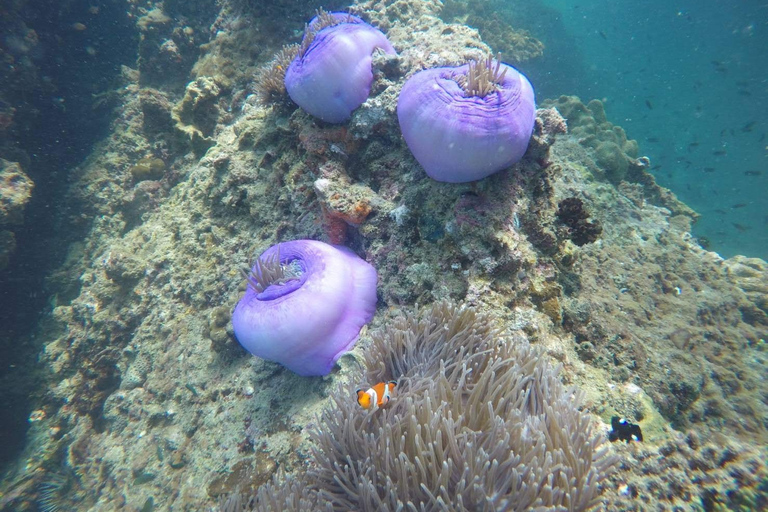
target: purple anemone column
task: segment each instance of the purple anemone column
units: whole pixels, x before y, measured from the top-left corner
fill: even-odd
[[[371,64],[373,51],[379,49],[393,56],[396,52],[383,33],[354,16],[344,13],[326,13],[325,16],[333,16],[339,23],[314,31],[312,26],[318,22],[316,17],[310,22],[304,38],[312,38],[309,44],[303,43],[304,51],[300,51],[288,67],[285,77],[285,87],[292,100],[308,113],[326,122],[341,123],[350,118],[353,111],[361,105],[368,97],[373,79]]]
[[[492,90],[483,96],[468,94],[459,82],[467,79],[469,65],[429,69],[416,73],[405,83],[398,99],[397,114],[403,136],[410,150],[429,176],[438,181],[454,183],[468,182],[481,179],[512,165],[523,157],[532,133],[536,114],[533,88],[525,76],[506,64],[499,64],[496,69],[499,80]],[[488,59],[489,66],[498,64]]]
[[[374,317],[377,299],[376,293],[377,275],[375,268],[346,248],[309,240],[297,240],[278,244],[269,248],[258,258],[263,262],[278,255],[282,265],[294,268],[299,274],[289,280],[271,284],[260,292],[250,284],[233,312],[232,321],[235,335],[242,346],[256,356],[280,363],[301,376],[328,375],[339,357],[354,346],[361,328]],[[254,266],[254,274],[260,271]]]

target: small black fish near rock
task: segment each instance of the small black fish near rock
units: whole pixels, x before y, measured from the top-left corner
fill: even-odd
[[[615,442],[617,440],[628,442],[633,441],[642,442],[643,438],[640,426],[617,416],[613,416],[611,419],[611,424],[612,430],[608,433],[608,437],[611,442]]]

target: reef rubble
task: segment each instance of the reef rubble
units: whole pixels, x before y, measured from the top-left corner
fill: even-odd
[[[215,24],[221,28],[200,53],[187,49],[183,63],[192,69],[188,87],[166,86],[156,60],[164,56],[161,38],[142,42],[152,59],[139,62],[141,73],[126,69],[119,113],[108,135],[72,173],[62,225],[86,236],[72,245],[66,262],[51,276],[52,306],[35,335],[44,348],[39,358],[47,375],[23,457],[3,475],[2,490],[15,510],[35,510],[45,481],[68,480],[56,489],[60,506],[85,510],[200,510],[215,506],[232,493],[254,494],[276,471],[298,474],[311,454],[310,425],[315,429],[335,389],[366,384],[362,363],[376,338],[367,332],[327,379],[304,378],[246,353],[234,339],[228,317],[246,285],[238,270],[276,242],[304,238],[344,244],[377,268],[379,307],[369,331],[384,332],[404,311],[450,298],[493,317],[514,337],[534,347],[559,368],[561,381],[584,391],[582,410],[606,433],[615,414],[643,426],[644,443],[608,445],[619,468],[604,481],[601,508],[627,510],[750,506],[766,502],[766,483],[768,324],[768,266],[761,260],[738,257],[726,260],[702,248],[689,230],[697,215],[646,173],[641,147],[609,120],[600,102],[566,96],[540,103],[529,151],[520,163],[481,181],[457,185],[429,180],[400,137],[394,108],[404,79],[423,68],[480,58],[491,50],[475,29],[441,20],[441,2],[399,0],[356,2],[355,11],[386,33],[400,57],[377,56],[371,95],[344,126],[329,126],[294,107],[262,103],[252,74],[280,51],[279,31],[238,3],[223,2]],[[146,24],[182,38],[184,22],[155,13]],[[145,174],[137,164],[156,165]]]

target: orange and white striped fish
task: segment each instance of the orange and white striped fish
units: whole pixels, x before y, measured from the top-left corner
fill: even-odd
[[[369,409],[373,406],[378,407],[385,405],[391,400],[394,389],[398,382],[394,381],[382,382],[373,386],[366,391],[359,389],[357,391],[357,400],[359,405],[365,409]]]

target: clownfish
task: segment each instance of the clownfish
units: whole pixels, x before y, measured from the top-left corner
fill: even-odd
[[[359,389],[356,391],[358,404],[365,409],[369,409],[372,406],[380,407],[387,404],[392,397],[392,393],[397,383],[396,381],[389,381],[385,383],[381,382],[373,386],[366,391]]]

